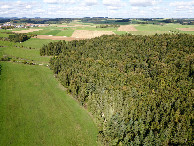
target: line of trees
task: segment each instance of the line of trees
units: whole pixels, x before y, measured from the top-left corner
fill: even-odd
[[[15,27],[13,26],[1,26],[1,28],[6,30],[7,29],[13,29]]]
[[[95,27],[98,28],[105,28],[114,27],[115,28],[120,27],[120,25],[114,24],[107,25],[109,24],[103,25],[104,24],[97,26]]]
[[[23,42],[31,38],[32,37],[26,34],[11,34],[13,35],[9,35],[8,39],[11,41],[18,42]]]
[[[53,56],[50,61],[50,66],[53,71],[61,82],[76,99],[91,112],[99,129],[98,139],[105,145],[192,145],[193,141],[192,129],[193,115],[193,92],[192,88],[194,72],[194,36],[186,34],[166,34],[150,36],[134,36],[129,34],[120,36],[103,36],[88,40],[72,41],[67,43],[61,41],[45,45],[40,51],[41,55],[49,55]]]

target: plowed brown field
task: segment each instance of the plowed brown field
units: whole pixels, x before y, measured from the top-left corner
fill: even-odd
[[[64,36],[58,36],[44,35],[38,35],[33,38],[45,39],[58,40],[64,40],[68,41],[77,40],[81,40],[82,38],[66,37]]]
[[[185,31],[194,31],[194,28],[177,28],[178,30]]]
[[[118,29],[118,31],[139,31],[132,25],[121,25]]]
[[[115,33],[111,31],[96,31],[82,30],[75,30],[73,34],[72,33],[72,37],[77,38],[81,38],[88,39],[98,37],[104,35],[115,35]]]

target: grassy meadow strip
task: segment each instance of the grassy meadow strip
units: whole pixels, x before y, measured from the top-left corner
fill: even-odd
[[[22,46],[27,47],[35,48],[39,49],[43,47],[44,44],[47,44],[54,41],[55,40],[45,39],[31,38],[30,39],[19,44],[18,45],[18,46]]]
[[[8,62],[1,62],[2,68],[2,72],[0,78],[0,122],[0,145],[33,145],[84,145],[95,146],[97,139],[97,129],[91,118],[85,110],[79,106],[79,104],[74,100],[66,95],[59,85],[57,81],[53,76],[53,73],[48,68],[41,66],[33,66]]]
[[[74,31],[75,30],[69,29],[65,30],[63,30],[60,32],[55,35],[57,36],[64,36],[71,37]]]
[[[21,58],[25,60],[32,60],[37,63],[47,63],[48,65],[50,57],[40,57],[39,52],[39,50],[37,49],[30,49],[15,47],[1,47],[2,50],[4,55],[6,55],[13,58]]]

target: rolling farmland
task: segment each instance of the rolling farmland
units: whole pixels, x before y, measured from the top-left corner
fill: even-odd
[[[0,145],[65,145],[69,146],[74,145],[86,146],[105,145],[161,145],[188,145],[192,143],[192,104],[193,52],[193,42],[194,29],[193,25],[173,23],[159,23],[159,19],[154,23],[144,24],[148,21],[133,20],[128,22],[119,22],[120,19],[109,19],[101,21],[98,19],[91,20],[87,18],[88,22],[85,22],[80,19],[55,24],[54,18],[49,24],[42,24],[38,27],[31,28],[22,28],[0,29],[0,125]]]

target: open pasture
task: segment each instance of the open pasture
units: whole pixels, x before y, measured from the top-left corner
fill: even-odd
[[[73,99],[65,94],[58,82],[53,76],[53,74],[50,69],[43,66],[33,66],[27,65],[8,62],[1,62],[1,71],[0,80],[1,78],[0,87],[0,101],[1,99],[0,106],[0,140],[0,145],[29,145],[27,146],[41,145],[90,145],[94,146],[97,145],[97,129],[91,118],[84,109],[80,107],[78,103]]]
[[[35,49],[33,48],[39,49],[45,44],[49,44],[47,43],[52,42],[54,41],[50,39],[39,40],[41,39],[35,38],[31,38],[23,42],[17,44],[19,45],[16,46],[21,46],[30,48]]]
[[[10,62],[0,62],[0,68],[1,72],[0,77],[0,111],[1,109],[0,118],[0,145],[30,145],[28,146],[40,145],[97,145],[97,129],[88,113],[72,98],[65,93],[64,89],[54,77],[52,71],[47,67],[39,65],[29,65],[21,63],[12,62],[13,60],[26,61],[31,61],[35,63],[44,65],[49,64],[50,56],[40,56],[40,49],[45,44],[47,44],[53,40],[48,39],[42,40],[36,38],[32,38],[22,43],[17,43],[0,40],[1,47],[0,48],[0,57],[6,55],[13,58]],[[34,49],[29,49],[30,47]]]

